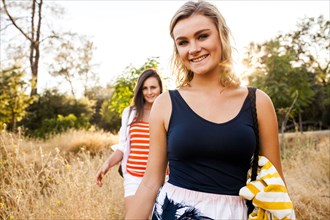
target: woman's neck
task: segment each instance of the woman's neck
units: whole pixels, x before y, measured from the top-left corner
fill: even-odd
[[[152,105],[153,104],[147,103],[145,103],[144,106],[144,111],[147,111],[151,109]]]
[[[195,75],[191,82],[190,83],[191,87],[195,89],[199,89],[216,90],[220,90],[224,88],[225,87],[221,85],[218,75],[213,77],[200,75]]]

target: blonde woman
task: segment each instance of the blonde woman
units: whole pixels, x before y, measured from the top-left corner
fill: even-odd
[[[125,219],[148,219],[152,212],[152,219],[247,219],[247,207],[244,199],[239,196],[239,189],[246,185],[247,172],[250,167],[250,161],[256,149],[256,138],[253,128],[253,120],[251,112],[251,103],[248,97],[248,89],[242,86],[232,70],[232,62],[231,47],[229,39],[230,31],[223,17],[215,6],[205,1],[188,1],[181,6],[172,19],[170,27],[170,34],[174,43],[173,63],[174,73],[178,75],[179,89],[164,93],[158,97],[153,106],[150,116],[150,153],[146,172],[134,198],[134,204],[127,214]],[[256,95],[261,149],[260,154],[265,156],[271,161],[282,176],[278,138],[278,128],[276,116],[273,105],[270,99],[264,92],[257,90]],[[168,182],[164,184],[164,175],[168,161],[170,172]]]

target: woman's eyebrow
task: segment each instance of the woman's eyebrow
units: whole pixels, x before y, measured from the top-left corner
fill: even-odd
[[[205,31],[210,31],[210,29],[202,29],[194,33],[194,36],[196,36]],[[186,39],[186,37],[182,36],[180,36],[175,39],[176,41],[184,39]]]

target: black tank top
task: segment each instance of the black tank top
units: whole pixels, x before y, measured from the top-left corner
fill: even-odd
[[[237,116],[225,123],[215,123],[202,118],[193,111],[188,105],[177,90],[169,90],[172,104],[172,109],[167,136],[167,152],[169,163],[170,172],[169,177],[169,183],[181,187],[192,190],[203,192],[227,195],[238,195],[240,188],[246,185],[247,173],[250,166],[250,161],[255,149],[256,142],[254,133],[250,99],[247,96]]]

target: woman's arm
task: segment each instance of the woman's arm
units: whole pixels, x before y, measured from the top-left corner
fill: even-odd
[[[116,148],[115,152],[111,154],[103,164],[99,171],[97,172],[96,177],[96,184],[101,187],[102,186],[102,182],[103,176],[107,173],[109,169],[118,163],[123,159],[123,152],[125,151],[127,139],[127,132],[126,132],[128,124],[129,116],[129,107],[128,107],[123,110],[121,121],[121,127],[119,131],[119,142],[116,146]]]
[[[268,95],[260,90],[256,90],[256,101],[257,113],[259,129],[260,149],[260,155],[267,157],[272,164],[273,164],[284,181],[284,176],[282,170],[280,156],[280,151],[278,133],[278,123],[276,113],[272,102]]]
[[[108,171],[108,170],[122,160],[123,156],[123,155],[122,151],[118,150],[116,150],[116,151],[112,153],[104,163],[101,168],[98,172],[96,176],[96,182],[99,187],[103,186],[102,185],[102,181],[103,177]]]
[[[171,105],[168,93],[164,93],[155,100],[150,113],[150,146],[149,155],[146,172],[140,185],[134,197],[132,208],[128,212],[125,219],[148,219],[152,211],[158,192],[160,188],[164,182],[165,173],[167,165],[166,138],[166,128],[165,124],[167,123],[170,113]]]

